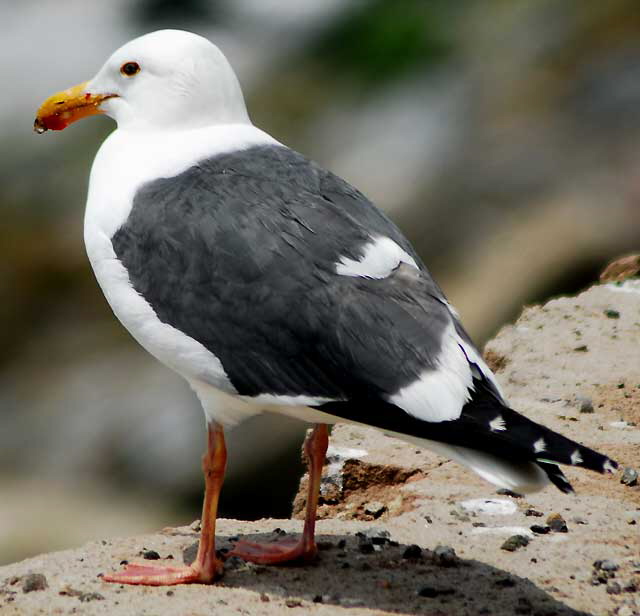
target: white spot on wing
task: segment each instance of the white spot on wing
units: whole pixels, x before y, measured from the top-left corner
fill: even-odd
[[[492,431],[502,431],[506,430],[505,422],[502,416],[499,415],[489,422],[489,426]]]
[[[451,322],[444,331],[440,352],[437,358],[437,366],[435,370],[425,370],[417,380],[402,388],[396,393],[389,397],[390,402],[403,409],[409,414],[426,421],[437,422],[457,419],[460,415],[463,406],[470,398],[470,391],[472,387],[472,378],[471,371],[467,358],[459,345],[453,322]]]
[[[546,447],[546,442],[545,444],[544,438],[540,437],[533,445],[535,453],[539,453],[545,451]]]
[[[583,460],[579,452],[580,451],[576,449],[571,455],[570,458],[572,465],[576,465],[582,462]]]
[[[414,259],[389,237],[379,236],[373,238],[364,247],[362,257],[357,260],[348,258],[343,256],[336,265],[336,273],[346,276],[380,279],[387,278],[402,262],[418,269],[418,267]]]

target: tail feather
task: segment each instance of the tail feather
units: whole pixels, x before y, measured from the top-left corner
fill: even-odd
[[[350,421],[374,426],[388,432],[431,442],[430,448],[438,451],[437,443],[449,445],[448,456],[470,467],[490,481],[503,486],[510,467],[516,482],[526,483],[532,489],[540,489],[544,482],[530,481],[528,464],[541,470],[555,486],[565,493],[573,492],[571,485],[557,465],[561,464],[581,467],[600,473],[614,472],[618,465],[612,459],[561,435],[529,419],[506,406],[499,393],[481,378],[474,379],[473,397],[463,407],[460,417],[451,421],[428,422],[412,416],[390,403],[379,399],[355,400],[327,403],[317,408],[323,411]],[[497,475],[491,467],[502,469]],[[450,453],[457,449],[459,455]]]
[[[529,454],[529,458],[537,462],[549,474],[549,467],[558,464],[577,466],[601,473],[613,472],[618,466],[615,461],[548,428],[535,422],[507,407],[490,391],[485,388],[478,382],[473,398],[463,409],[462,416],[477,429],[486,433],[487,427],[493,440],[497,443],[516,443]],[[551,481],[556,485],[559,483],[549,476]],[[555,472],[560,473],[559,469]]]

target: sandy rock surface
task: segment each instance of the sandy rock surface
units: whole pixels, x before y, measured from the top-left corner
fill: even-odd
[[[0,568],[0,614],[9,614],[266,614],[474,614],[550,616],[554,614],[640,615],[640,486],[620,483],[622,474],[601,476],[574,468],[565,469],[578,494],[568,497],[553,488],[523,498],[501,493],[455,464],[367,428],[343,425],[335,427],[323,484],[319,526],[320,555],[317,564],[301,567],[263,567],[227,560],[225,577],[216,585],[151,588],[111,585],[102,581],[99,574],[117,569],[121,560],[142,560],[142,550],[154,550],[168,563],[192,559],[199,534],[191,527],[165,529],[158,534],[90,543],[78,549],[49,554]],[[504,328],[485,350],[513,408],[617,459],[623,467],[640,468],[640,280],[594,287],[578,297],[553,300],[542,307],[527,308],[515,325]],[[295,520],[220,521],[219,548],[228,548],[238,535],[269,541],[301,529],[301,521]],[[305,478],[294,504],[294,516],[301,515]]]

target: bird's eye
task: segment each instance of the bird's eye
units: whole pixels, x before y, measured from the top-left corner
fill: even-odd
[[[121,74],[127,77],[131,77],[141,71],[139,64],[136,62],[126,62],[121,66],[120,71]]]

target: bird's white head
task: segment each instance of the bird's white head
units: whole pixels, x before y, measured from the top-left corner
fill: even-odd
[[[103,113],[113,118],[120,128],[131,130],[183,130],[218,124],[250,123],[240,86],[233,70],[222,52],[212,43],[199,35],[179,30],[159,30],[132,40],[113,53],[92,80],[51,96],[40,108],[34,125],[35,131],[42,132],[48,129],[60,130],[82,117]]]

